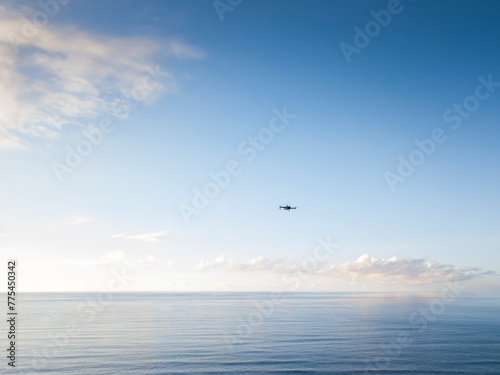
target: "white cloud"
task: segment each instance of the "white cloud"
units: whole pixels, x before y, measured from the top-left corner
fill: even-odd
[[[52,260],[47,264],[53,265],[66,266],[82,268],[106,268],[120,266],[124,266],[131,269],[148,268],[160,267],[169,268],[172,266],[172,262],[163,262],[161,263],[157,261],[154,255],[150,254],[143,258],[132,258],[128,256],[121,250],[115,250],[109,252],[102,256],[95,259],[91,258],[81,259],[58,259]]]
[[[368,254],[364,254],[354,261],[344,263],[338,266],[317,263],[310,258],[301,262],[292,262],[284,258],[272,259],[261,256],[246,262],[234,262],[225,255],[219,256],[213,261],[200,261],[194,269],[201,271],[217,268],[221,268],[231,271],[244,271],[248,272],[259,271],[270,271],[278,273],[299,273],[320,276],[327,276],[348,279],[357,281],[388,282],[399,282],[410,284],[434,283],[454,280],[459,281],[477,278],[494,274],[493,270],[485,272],[478,268],[461,268],[451,265],[441,265],[435,262],[429,262],[425,259],[418,259],[395,257],[387,259],[372,257]]]
[[[195,267],[196,270],[203,271],[215,268],[225,268],[232,271],[253,271],[272,270],[276,271],[285,266],[287,259],[283,258],[274,259],[259,256],[248,261],[239,263],[231,260],[225,255],[222,255],[217,257],[214,261],[200,261]]]
[[[202,271],[220,267],[226,263],[228,259],[226,255],[220,255],[213,261],[207,261],[203,260],[198,263],[195,267],[196,270]]]
[[[160,231],[146,234],[127,236],[120,234],[112,235],[111,238],[117,238],[136,239],[151,242],[155,242],[163,238],[165,238],[169,231],[165,230]]]
[[[418,259],[395,257],[388,259],[378,258],[372,257],[368,254],[364,254],[352,262],[347,262],[336,267],[332,265],[319,270],[315,273],[324,275],[356,279],[379,281],[400,281],[408,283],[432,283],[453,280],[461,281],[481,277],[492,273],[490,272],[483,272],[478,268],[461,268],[451,265],[442,265],[435,262],[430,262],[425,259]]]
[[[71,222],[72,225],[75,225],[84,223],[93,219],[86,217],[75,217]]]
[[[171,53],[174,56],[181,59],[201,59],[205,57],[205,53],[197,47],[191,46],[176,40],[174,40],[169,45]]]
[[[250,271],[271,270],[279,270],[279,267],[284,265],[288,260],[285,258],[272,259],[261,256],[257,256],[259,257],[254,258],[249,261],[241,263],[233,263],[229,264],[229,269],[232,270]]]
[[[133,96],[140,92],[145,102],[150,102],[161,90],[175,91],[176,82],[173,74],[161,68],[156,76],[159,85],[155,84],[150,73],[157,70],[155,56],[162,52],[183,59],[198,59],[204,56],[203,51],[176,40],[161,42],[141,37],[118,37],[87,32],[74,27],[59,27],[50,22],[44,27],[36,28],[31,36],[22,31],[34,10],[25,6],[18,11],[11,7],[0,5],[0,150],[23,146],[23,136],[39,137],[45,140],[58,139],[64,125],[89,126],[90,122],[111,114],[117,115],[124,104],[122,96]]]
[[[115,250],[117,251],[112,251],[101,257],[96,260],[85,260],[82,264],[87,267],[106,267],[111,266],[115,264],[123,263],[126,258],[124,253],[120,250]]]

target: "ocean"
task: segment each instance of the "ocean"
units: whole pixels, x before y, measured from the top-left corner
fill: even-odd
[[[350,374],[476,374],[500,374],[500,298],[469,298],[437,294],[433,295],[338,293],[213,293],[61,293],[19,294],[17,302],[15,369],[7,365],[8,359],[4,357],[0,370],[1,374],[62,374],[66,375],[135,374]],[[8,340],[5,336],[3,341],[8,349]]]

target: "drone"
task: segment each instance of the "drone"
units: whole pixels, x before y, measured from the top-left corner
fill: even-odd
[[[281,211],[281,209],[282,209],[290,211],[292,209],[296,209],[296,207],[292,207],[289,205],[285,205],[287,206],[281,206],[279,207]]]

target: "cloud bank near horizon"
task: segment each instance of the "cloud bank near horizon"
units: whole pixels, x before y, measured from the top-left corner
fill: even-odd
[[[194,268],[198,271],[206,271],[214,269],[224,269],[228,271],[253,272],[258,271],[267,271],[277,273],[298,273],[317,276],[334,277],[348,279],[355,281],[392,282],[401,282],[407,284],[428,284],[449,281],[462,281],[494,275],[494,271],[483,271],[479,268],[460,268],[453,265],[446,265],[428,261],[424,258],[415,259],[408,257],[404,258],[395,256],[388,259],[372,257],[368,254],[364,254],[353,261],[344,263],[337,266],[334,264],[328,265],[314,261],[312,257],[305,261],[298,263],[285,258],[272,259],[260,256],[245,262],[235,262],[225,255],[218,256],[215,260],[210,261],[204,260],[198,263]]]

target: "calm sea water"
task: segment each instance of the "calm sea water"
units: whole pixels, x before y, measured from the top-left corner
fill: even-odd
[[[500,374],[500,298],[461,298],[444,300],[438,295],[414,296],[402,295],[303,293],[276,295],[269,293],[126,293],[110,295],[69,293],[65,294],[22,294],[18,300],[19,312],[16,369],[8,368],[5,356],[0,368],[0,373],[85,375],[112,374],[394,374]]]

